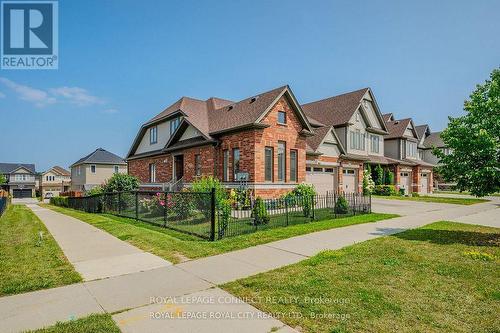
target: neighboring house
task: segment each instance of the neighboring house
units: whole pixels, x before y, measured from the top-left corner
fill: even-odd
[[[71,190],[76,191],[87,191],[104,183],[116,173],[127,173],[127,163],[120,157],[99,147],[98,149],[74,163],[70,166],[71,172]]]
[[[70,189],[71,181],[71,176],[70,172],[59,166],[55,166],[50,169],[42,173],[40,179],[40,193],[43,198],[48,197],[59,196],[60,193],[68,191]]]
[[[181,183],[188,186],[197,178],[210,175],[219,178],[226,187],[238,187],[244,184],[256,195],[264,197],[274,197],[290,191],[299,184],[305,181],[306,159],[306,138],[313,135],[312,127],[289,87],[284,86],[235,102],[213,97],[206,100],[201,100],[184,97],[141,126],[127,156],[129,174],[136,176],[140,179],[142,188],[163,188]]]
[[[303,109],[313,126],[316,135],[307,139],[308,149],[307,153],[306,182],[315,185],[318,192],[323,194],[329,191],[336,190],[347,192],[361,192],[364,164],[378,164],[387,165],[394,162],[384,157],[384,135],[388,133],[385,124],[373,94],[370,88],[364,88],[359,90],[302,105]]]
[[[432,192],[433,180],[433,164],[423,161],[419,152],[420,137],[417,130],[411,118],[396,120],[392,114],[385,114],[386,125],[389,133],[384,137],[385,153],[386,156],[397,161],[394,169],[396,186],[404,189],[406,194],[414,192],[426,194]]]
[[[35,164],[4,163],[0,163],[0,173],[4,175],[7,181],[6,184],[0,185],[1,188],[7,191],[15,198],[30,198],[35,196],[36,184],[36,179]]]
[[[422,136],[421,147],[422,145],[421,151],[422,149],[423,160],[427,162],[435,165],[439,165],[439,159],[433,152],[433,148],[438,148],[446,155],[450,154],[451,150],[444,143],[441,137],[441,132],[430,132],[430,128],[427,134],[426,132],[423,138]]]

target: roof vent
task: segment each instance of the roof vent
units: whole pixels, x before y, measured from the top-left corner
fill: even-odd
[[[254,96],[256,97],[252,97],[249,102],[250,104],[256,101],[259,97],[260,96]]]
[[[399,121],[395,121],[396,126],[398,123],[399,125]]]
[[[231,104],[228,108],[228,112],[229,111],[233,109],[233,107]]]

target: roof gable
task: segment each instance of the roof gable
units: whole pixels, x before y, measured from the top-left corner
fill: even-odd
[[[100,164],[126,164],[126,162],[120,157],[102,148],[98,148],[93,152],[80,159],[71,165],[71,167],[75,166],[79,164],[87,163]]]
[[[407,137],[404,133],[408,130],[410,130],[413,138],[418,140],[418,135],[415,130],[415,127],[411,118],[404,119],[386,122],[386,124],[389,134],[384,137],[384,139],[391,139]]]
[[[35,171],[35,165],[33,164],[13,163],[0,163],[0,174],[8,174],[12,173],[20,167],[26,168],[29,172],[33,173],[37,173]]]

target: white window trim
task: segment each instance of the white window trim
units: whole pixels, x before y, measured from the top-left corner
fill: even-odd
[[[90,171],[92,174],[96,174],[96,169],[97,171],[96,165],[90,165]],[[94,169],[94,171],[92,171],[92,166]]]

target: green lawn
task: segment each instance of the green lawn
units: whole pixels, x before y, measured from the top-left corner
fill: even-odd
[[[74,269],[42,222],[25,205],[10,205],[0,219],[0,296],[56,287],[82,281],[81,277]],[[43,232],[41,240],[38,232]]]
[[[453,204],[468,205],[490,201],[485,199],[469,198],[459,198],[449,197],[427,196],[412,197],[400,196],[385,196],[373,195],[373,197],[385,199],[399,200],[418,201],[424,202],[443,203]]]
[[[301,332],[500,332],[500,285],[499,281],[500,263],[500,229],[449,222],[437,222],[421,228],[364,242],[336,251],[327,251],[299,263],[226,284],[222,287],[235,295],[250,301],[257,308],[280,317],[282,321],[293,327],[302,327]]]
[[[79,319],[66,322],[59,322],[53,326],[41,329],[25,332],[28,333],[120,333],[120,330],[112,319],[111,315],[107,314],[95,314]]]
[[[172,262],[177,263],[187,259],[192,259],[214,255],[282,239],[317,231],[364,223],[374,222],[398,216],[394,214],[379,214],[375,213],[331,220],[318,221],[281,228],[270,229],[240,236],[230,237],[214,242],[202,240],[196,237],[131,219],[104,214],[95,214],[49,205],[43,206],[79,219],[95,226],[145,251],[152,253]]]
[[[438,194],[456,194],[471,195],[471,193],[467,191],[459,192],[461,191],[446,191],[434,190],[433,193]],[[488,196],[496,196],[496,197],[500,196],[500,193],[494,193]]]

